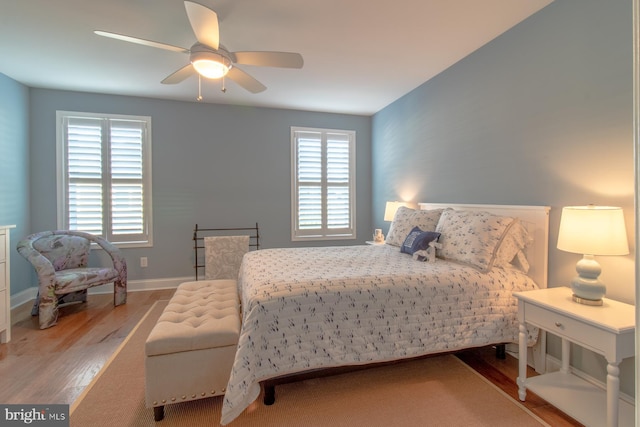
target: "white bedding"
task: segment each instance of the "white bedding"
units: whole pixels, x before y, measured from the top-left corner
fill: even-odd
[[[271,249],[250,252],[245,255],[240,272],[239,287],[243,312],[242,327],[236,358],[225,396],[221,422],[227,424],[240,414],[260,393],[259,381],[287,374],[321,368],[386,361],[498,343],[518,342],[517,302],[511,292],[536,289],[537,285],[526,275],[513,269],[494,268],[488,273],[482,273],[472,267],[440,260],[433,263],[419,262],[390,245],[364,246]],[[536,341],[530,334],[530,345]]]

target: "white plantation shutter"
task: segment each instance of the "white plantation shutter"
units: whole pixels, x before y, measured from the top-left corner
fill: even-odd
[[[111,136],[111,190],[112,212],[112,231],[114,235],[140,235],[144,234],[143,173],[143,137],[144,129],[143,122],[122,121],[114,120],[110,122]]]
[[[68,210],[68,228],[72,230],[80,230],[99,235],[103,235],[103,207],[102,201],[103,197],[102,182],[102,125],[100,120],[85,118],[69,118],[66,125],[67,154]]]
[[[303,132],[301,131],[297,133],[297,156],[298,160],[297,164],[298,200],[298,225],[301,230],[316,230],[322,228],[322,143],[319,133]]]
[[[151,221],[150,118],[78,113],[58,112],[58,123],[60,127],[59,156],[59,227],[74,230],[79,230],[102,236],[114,243],[129,246],[151,246]]]
[[[350,154],[350,135],[342,133],[327,133],[327,225],[328,229],[341,230],[344,232],[349,232],[351,223],[350,194],[351,172],[350,163],[351,159]]]
[[[354,193],[355,183],[353,178],[355,173],[355,131],[350,131],[298,128],[293,127],[292,132],[292,148],[293,170],[292,176],[293,196],[292,211],[293,227],[292,240],[327,239],[336,239],[355,238],[354,213]]]

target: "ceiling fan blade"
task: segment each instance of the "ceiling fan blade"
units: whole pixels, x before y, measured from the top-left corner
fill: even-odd
[[[232,54],[235,58],[234,62],[246,65],[267,66],[271,67],[294,68],[302,68],[304,63],[303,58],[300,54],[296,53],[280,52],[256,52],[247,51],[243,52],[235,52]]]
[[[188,1],[184,2],[188,18],[197,40],[202,44],[204,44],[217,50],[219,47],[219,33],[218,18],[216,12],[200,4]]]
[[[239,68],[234,66],[229,70],[226,76],[247,90],[253,93],[258,93],[266,90],[266,86],[265,86],[254,78]]]
[[[95,30],[94,33],[98,35],[119,40],[138,44],[162,49],[183,53],[189,53],[189,50],[185,48],[148,40],[115,33],[99,30]]]
[[[188,64],[165,78],[165,79],[160,82],[163,84],[176,84],[181,82],[192,75],[196,74],[196,72],[192,65],[193,64]]]

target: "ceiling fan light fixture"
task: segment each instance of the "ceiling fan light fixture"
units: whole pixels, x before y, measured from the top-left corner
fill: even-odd
[[[197,72],[204,77],[212,79],[220,78],[226,75],[231,67],[231,61],[224,56],[217,53],[204,51],[205,52],[193,52],[191,55],[191,63]]]

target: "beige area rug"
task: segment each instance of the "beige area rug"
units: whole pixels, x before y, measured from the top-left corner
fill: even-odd
[[[261,397],[228,426],[234,427],[256,426],[347,426],[351,427],[398,426],[538,426],[546,424],[454,356],[447,354],[318,379],[308,380],[276,387],[276,404],[264,407]],[[111,359],[72,406],[70,423],[72,427],[181,426],[219,426],[222,396],[165,406],[165,419],[156,423],[153,419],[153,410],[144,406],[144,345],[146,338],[166,305],[166,300],[155,304],[122,344]]]

